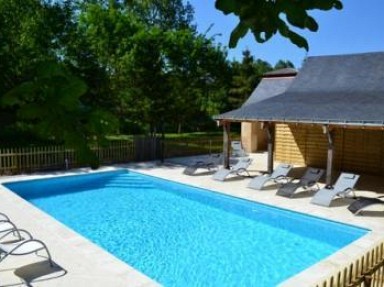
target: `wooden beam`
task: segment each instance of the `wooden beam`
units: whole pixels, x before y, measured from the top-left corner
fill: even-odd
[[[328,127],[330,126],[323,126],[323,131],[327,138],[328,145],[327,154],[327,158],[326,177],[326,186],[330,187],[332,184],[333,163],[334,153],[334,136],[332,130]]]
[[[274,167],[274,160],[273,162],[274,155],[274,151],[275,131],[275,124],[273,123],[268,123],[264,125],[267,135],[267,142],[268,156],[267,167],[267,171],[270,175],[273,171]]]
[[[225,168],[229,169],[230,165],[230,126],[230,122],[222,122],[223,128],[223,155],[224,157],[223,162],[224,168]]]

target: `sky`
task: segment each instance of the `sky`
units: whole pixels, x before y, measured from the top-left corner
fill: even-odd
[[[314,17],[319,25],[319,29],[316,33],[310,32],[298,32],[305,36],[309,44],[309,52],[299,48],[284,38],[280,36],[275,37],[266,43],[260,44],[255,41],[252,34],[248,33],[246,37],[242,38],[235,49],[228,49],[228,59],[242,60],[242,51],[249,49],[254,57],[267,61],[273,65],[280,59],[285,60],[290,60],[298,69],[301,65],[306,56],[331,55],[384,51],[384,0],[343,0],[344,10],[322,11],[311,11],[310,15]],[[229,37],[231,32],[238,22],[237,18],[233,15],[225,15],[220,11],[215,9],[215,0],[189,0],[195,10],[195,23],[200,33],[207,33],[208,37],[214,37],[217,43],[221,43],[225,46],[228,47]],[[209,32],[206,30],[213,25]]]

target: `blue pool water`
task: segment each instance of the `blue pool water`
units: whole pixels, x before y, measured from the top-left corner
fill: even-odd
[[[165,286],[274,286],[319,261],[367,233],[366,230],[239,199],[197,188],[132,172],[118,171],[48,179],[9,183],[4,185],[19,195],[124,261]]]

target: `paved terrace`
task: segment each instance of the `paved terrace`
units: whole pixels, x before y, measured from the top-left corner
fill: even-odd
[[[26,229],[32,233],[34,237],[42,240],[47,244],[58,267],[54,269],[48,268],[47,264],[33,254],[28,256],[10,257],[0,264],[0,286],[73,286],[105,286],[116,287],[121,286],[140,287],[161,286],[136,270],[81,236],[0,185],[0,211],[6,213],[18,227]],[[339,266],[343,265],[364,254],[374,245],[384,239],[384,211],[382,206],[372,209],[363,216],[354,216],[345,207],[352,201],[348,199],[339,199],[329,208],[317,206],[309,203],[311,197],[311,193],[304,192],[291,199],[275,196],[276,190],[276,185],[267,185],[263,191],[257,191],[246,188],[249,178],[232,178],[222,182],[218,182],[211,179],[211,174],[202,172],[197,176],[187,176],[182,173],[184,166],[197,158],[177,158],[168,161],[163,165],[156,163],[142,163],[125,166],[109,167],[101,168],[105,170],[124,167],[157,177],[169,179],[238,197],[320,217],[370,229],[372,232],[322,261],[299,274],[282,283],[281,286],[307,287],[338,270]],[[375,177],[362,177],[359,185],[365,188],[358,191],[356,195],[377,196],[377,192],[383,193],[384,184],[383,179]],[[1,177],[0,182],[86,173],[93,172],[85,169],[66,172],[49,173],[24,176]],[[249,170],[252,175],[258,175],[260,171],[266,171],[266,154],[253,154],[253,163]],[[301,170],[297,167],[296,172]]]

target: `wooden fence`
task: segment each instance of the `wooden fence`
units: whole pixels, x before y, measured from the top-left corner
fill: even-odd
[[[115,141],[110,141],[107,145],[94,147],[92,149],[98,157],[101,164],[129,163],[135,161],[144,161],[181,156],[188,156],[222,151],[222,139],[167,139],[163,144],[159,138],[145,137],[137,137],[133,140]],[[73,149],[69,149],[63,146],[40,146],[38,147],[6,148],[0,148],[0,174],[14,174],[25,173],[48,170],[60,170],[79,167],[83,166],[78,161],[77,153]]]
[[[316,285],[316,287],[384,287],[384,242],[382,242],[375,247],[353,263],[341,269],[341,270],[322,282]]]
[[[41,146],[37,147],[7,148],[0,148],[0,174],[18,174],[18,173],[48,170],[56,170],[73,168],[81,166],[78,160],[77,154],[74,149],[69,149],[63,146]],[[105,146],[92,147],[92,149],[99,159],[101,163],[106,164],[128,162],[133,160],[133,146],[132,142],[126,141],[111,141]]]
[[[212,139],[204,138],[202,139],[166,139],[164,147],[164,157],[166,158],[182,156],[189,156],[201,154],[220,153],[223,151],[223,142],[222,138]]]

